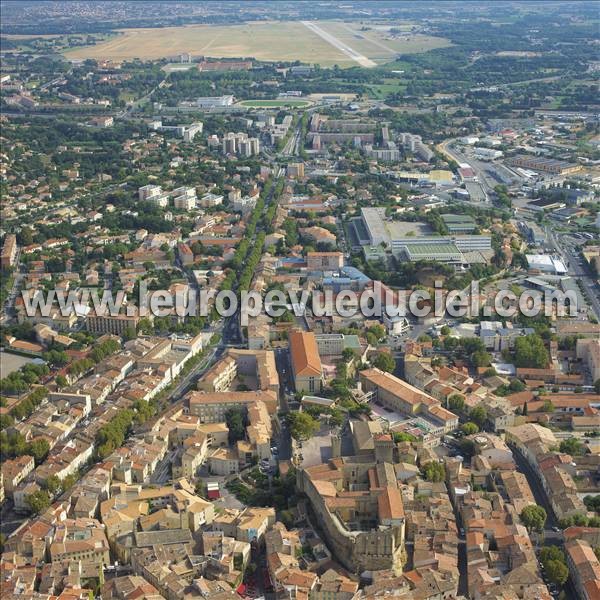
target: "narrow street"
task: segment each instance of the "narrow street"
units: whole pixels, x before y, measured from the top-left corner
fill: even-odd
[[[448,491],[450,500],[452,504],[455,516],[456,526],[458,531],[457,535],[459,540],[457,549],[458,553],[458,561],[459,579],[457,591],[459,595],[467,597],[468,591],[467,553],[465,540],[465,536],[460,534],[460,530],[462,526],[462,519],[458,507],[455,502],[452,502],[452,496]]]

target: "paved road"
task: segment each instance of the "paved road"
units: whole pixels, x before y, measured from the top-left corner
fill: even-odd
[[[580,282],[586,291],[593,312],[600,321],[600,290],[598,285],[585,267],[579,263],[580,259],[579,254],[574,248],[575,244],[575,240],[567,235],[556,234],[551,226],[547,225],[545,229],[548,241],[569,265],[569,274]]]
[[[490,194],[492,194],[494,185],[490,185],[485,172],[476,161],[471,158],[466,156],[457,150],[452,145],[455,140],[448,140],[439,145],[440,150],[459,164],[466,163],[470,165],[478,179],[481,188],[484,195],[484,202],[490,202]]]
[[[212,366],[223,354],[226,348],[222,340],[219,345],[213,347],[204,359],[202,360],[181,379],[169,396],[170,403],[174,403],[178,401],[192,388],[194,383],[206,373]]]
[[[288,409],[285,397],[285,390],[293,391],[294,387],[288,350],[283,348],[277,348],[275,351],[275,356],[276,364],[279,376],[282,400],[281,404],[282,410],[287,411]]]
[[[518,471],[525,475],[534,496],[536,503],[544,508],[547,514],[546,529],[545,533],[552,537],[556,537],[554,532],[552,531],[552,527],[557,527],[557,522],[553,510],[549,503],[545,492],[538,477],[534,472],[527,461],[515,447],[511,445],[511,449]]]
[[[20,271],[20,264],[21,248],[17,246],[17,252],[15,257],[13,277],[13,285],[7,298],[0,311],[0,324],[11,321],[15,314],[14,307],[18,292],[21,286],[21,283],[25,277],[25,274]]]
[[[463,596],[467,597],[468,591],[468,587],[467,554],[466,549],[465,536],[460,534],[460,530],[462,526],[462,518],[456,502],[452,502],[452,495],[448,494],[452,503],[455,516],[456,525],[458,530],[458,561],[459,579],[457,592],[459,596]]]
[[[158,89],[165,85],[168,77],[168,74],[164,79],[146,94],[142,97],[134,101],[124,109],[115,115],[115,119],[121,119],[126,118],[143,103],[150,99],[153,93]]]
[[[157,483],[162,484],[166,483],[171,479],[172,471],[171,466],[174,461],[179,450],[179,447],[167,452],[156,468],[150,479],[150,483]]]

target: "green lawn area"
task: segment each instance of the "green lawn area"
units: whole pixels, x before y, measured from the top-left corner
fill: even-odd
[[[297,107],[295,108],[308,106],[312,103],[306,100],[286,99],[277,99],[273,100],[247,100],[239,102],[240,105],[249,107],[262,108]]]
[[[371,96],[376,99],[385,99],[387,95],[401,91],[405,89],[405,83],[399,79],[388,79],[386,78],[382,84],[376,84],[368,85]]]

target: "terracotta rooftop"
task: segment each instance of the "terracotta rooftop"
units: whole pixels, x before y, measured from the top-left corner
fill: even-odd
[[[308,376],[313,375],[320,378],[322,371],[321,362],[314,333],[294,330],[289,332],[288,336],[291,360],[293,372],[295,376]]]

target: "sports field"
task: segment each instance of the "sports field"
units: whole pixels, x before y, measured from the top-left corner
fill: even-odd
[[[285,22],[264,22],[225,26],[201,25],[178,27],[122,30],[114,38],[96,45],[75,48],[64,53],[68,58],[125,60],[137,58],[144,60],[150,60],[176,56],[183,53],[218,58],[255,58],[259,60],[296,60],[328,66],[352,67],[362,63],[353,54],[368,58],[370,66],[394,60],[398,54],[421,52],[449,45],[446,39],[412,33],[404,30],[399,33],[400,27],[380,26],[366,28],[359,23],[348,23],[333,21],[322,21],[314,22],[321,35],[303,21]]]
[[[291,107],[300,108],[308,106],[312,103],[306,100],[288,99],[276,99],[274,100],[247,100],[239,102],[240,105],[248,107],[261,108],[280,108]]]

